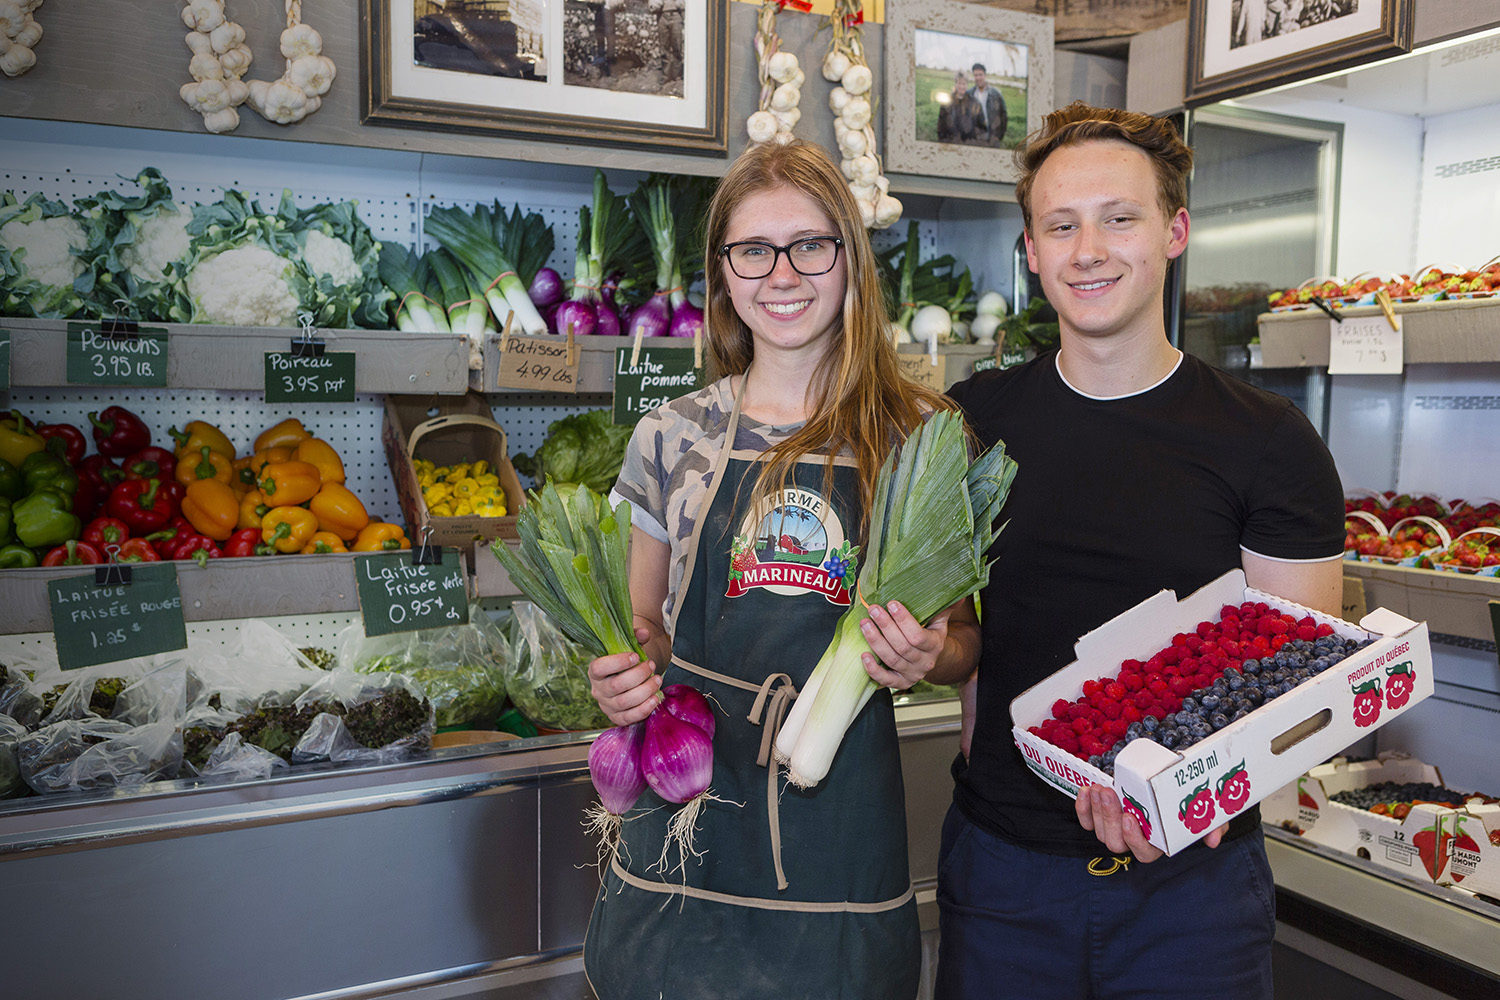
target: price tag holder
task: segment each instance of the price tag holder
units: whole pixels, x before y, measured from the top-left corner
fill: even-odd
[[[351,351],[321,353],[285,351],[264,353],[265,400],[266,404],[289,403],[353,402],[355,398],[356,353]]]
[[[141,327],[133,331],[134,323],[119,321],[105,321],[100,324],[73,322],[67,323],[66,380],[69,384],[150,387],[165,387],[167,383],[168,359],[168,336],[165,329]],[[107,324],[114,328],[112,333],[102,328]]]
[[[131,582],[114,585],[100,585],[94,572],[47,582],[56,646],[61,669],[71,670],[97,664],[186,648],[186,632],[176,567],[169,563],[153,564],[148,563],[131,566]]]
[[[1353,374],[1401,374],[1404,363],[1404,344],[1401,316],[1394,316],[1394,327],[1386,316],[1377,314],[1372,316],[1342,317],[1342,321],[1329,320],[1330,351],[1328,371],[1330,375]]]
[[[944,388],[942,375],[945,371],[945,362],[934,365],[929,354],[903,354],[898,355],[901,371],[907,378],[939,391]]]
[[[456,548],[444,552],[441,563],[415,565],[409,550],[355,556],[355,566],[359,599],[366,636],[372,636],[461,624],[468,622],[468,603],[462,561]]]
[[[8,389],[11,384],[11,336],[10,331],[0,328],[0,390]]]
[[[643,416],[666,402],[698,390],[701,386],[703,370],[694,366],[694,352],[684,347],[642,347],[637,364],[631,365],[632,347],[621,347],[615,351],[613,405],[613,424],[632,427]]]
[[[566,338],[557,338],[511,334],[501,340],[496,387],[544,392],[577,393],[580,352],[576,344],[570,344]]]

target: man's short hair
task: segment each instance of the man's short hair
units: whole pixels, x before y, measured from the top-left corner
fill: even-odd
[[[1021,174],[1015,188],[1015,196],[1022,209],[1026,229],[1031,227],[1030,191],[1036,174],[1049,156],[1059,148],[1095,140],[1123,142],[1141,150],[1151,160],[1158,187],[1158,203],[1169,218],[1186,205],[1187,178],[1193,163],[1193,151],[1183,143],[1174,124],[1166,119],[1136,112],[1090,106],[1077,100],[1067,107],[1047,114],[1040,129],[1029,136],[1014,155]]]
[[[976,63],[971,67],[971,71],[987,72],[987,71],[983,63]]]

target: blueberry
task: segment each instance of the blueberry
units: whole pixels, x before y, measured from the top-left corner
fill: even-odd
[[[1346,654],[1336,651],[1335,651],[1328,654],[1326,658],[1331,666],[1340,662],[1346,658]]]
[[[1116,755],[1125,748],[1128,743],[1128,740],[1122,739],[1117,742],[1111,749],[1111,753]]]
[[[1228,679],[1227,687],[1229,691],[1239,691],[1245,686],[1245,679],[1241,676],[1237,674]]]
[[[1169,713],[1160,720],[1161,727],[1169,729],[1177,725],[1178,717],[1176,713]]]
[[[1199,721],[1194,723],[1191,729],[1192,735],[1200,739],[1205,738],[1212,734],[1213,729],[1209,722]]]
[[[1160,724],[1157,718],[1152,715],[1147,715],[1142,720],[1141,724],[1144,731],[1149,734],[1157,732]]]
[[[1246,687],[1244,694],[1244,698],[1252,707],[1260,705],[1264,701],[1264,697],[1261,687]]]
[[[1162,730],[1159,735],[1159,741],[1162,746],[1168,749],[1174,749],[1180,744],[1176,729]]]
[[[1248,675],[1258,674],[1262,670],[1261,662],[1257,659],[1252,658],[1243,661],[1241,665],[1241,670],[1243,674]]]
[[[1243,717],[1249,713],[1249,709],[1246,707],[1237,707],[1234,713],[1230,718],[1231,723]]]
[[[1211,692],[1204,695],[1200,700],[1201,707],[1211,713],[1218,708],[1221,700],[1220,695]]]
[[[1107,770],[1112,769],[1116,758],[1116,753],[1111,750],[1102,755],[1099,766],[1103,769]]]
[[[1145,730],[1143,723],[1138,721],[1129,724],[1126,731],[1126,740],[1131,740],[1140,737]]]
[[[1210,724],[1215,731],[1223,728],[1229,724],[1229,718],[1222,712],[1215,712],[1210,717]]]
[[[1095,768],[1102,768],[1103,760],[1102,755],[1091,755],[1088,759],[1088,763]]]
[[[1195,713],[1198,707],[1196,699],[1191,696],[1183,697],[1180,707],[1179,712],[1184,712],[1190,715]]]

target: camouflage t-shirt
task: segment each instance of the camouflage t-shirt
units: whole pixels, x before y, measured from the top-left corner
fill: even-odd
[[[727,377],[695,393],[672,400],[643,417],[635,429],[610,500],[613,505],[625,500],[632,506],[632,525],[670,547],[669,577],[662,622],[669,622],[687,565],[694,530],[712,489],[715,461],[724,442],[733,405],[730,381]],[[802,424],[776,426],[765,424],[741,413],[734,450],[764,452],[796,431]]]

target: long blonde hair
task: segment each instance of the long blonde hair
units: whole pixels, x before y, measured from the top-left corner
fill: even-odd
[[[847,278],[840,324],[833,331],[833,341],[810,379],[809,417],[803,427],[767,452],[751,498],[757,502],[783,488],[795,463],[806,454],[825,453],[825,494],[831,484],[834,456],[842,451],[855,459],[860,487],[862,537],[879,469],[889,451],[935,409],[957,409],[948,398],[903,376],[888,332],[889,318],[876,267],[876,258],[857,205],[839,169],[821,146],[798,140],[783,145],[773,142],[752,145],[733,163],[717,187],[709,207],[706,231],[706,286],[705,333],[710,379],[745,374],[754,358],[753,336],[734,308],[724,276],[721,253],[732,214],[747,197],[773,188],[792,187],[820,204],[840,236]]]

